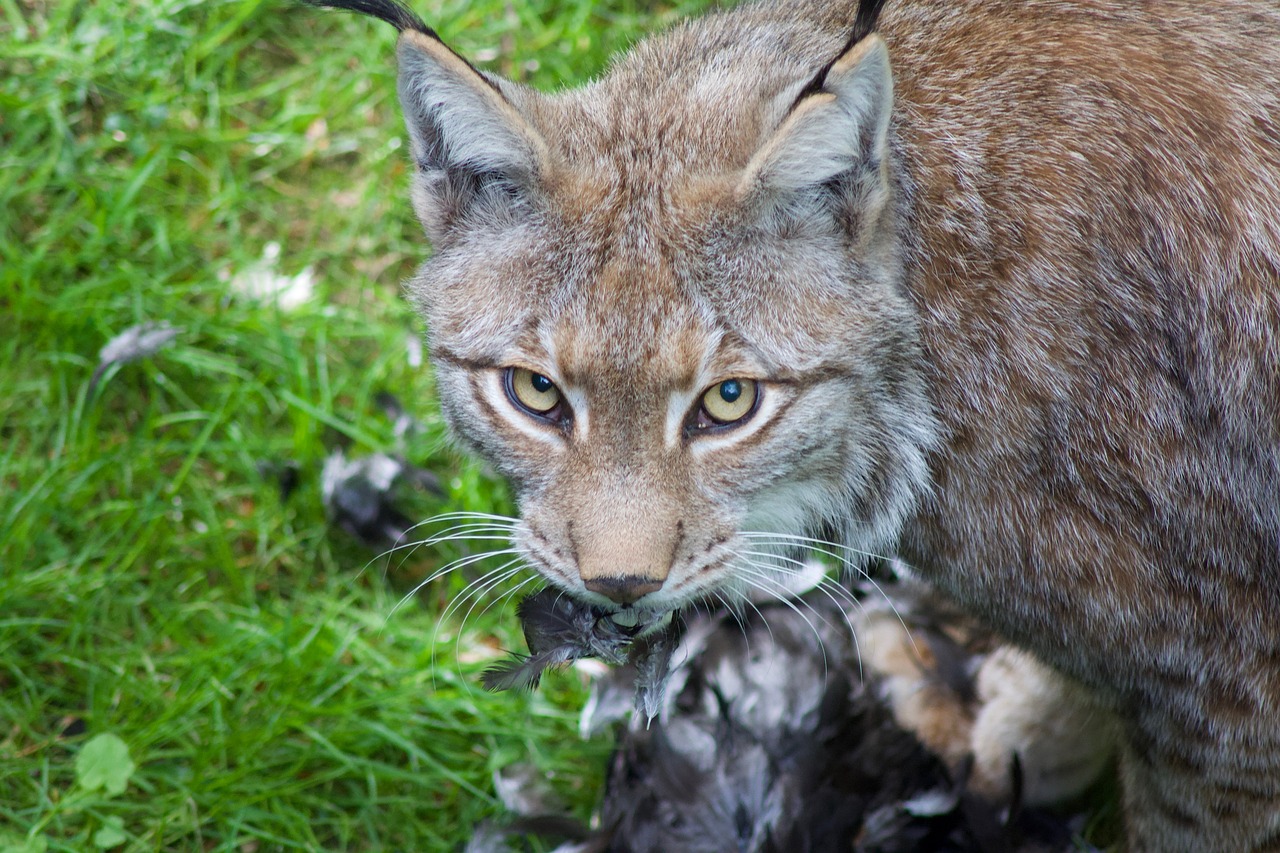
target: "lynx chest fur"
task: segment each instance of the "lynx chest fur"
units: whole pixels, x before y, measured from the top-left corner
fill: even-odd
[[[586,87],[547,95],[474,69],[409,11],[387,0],[315,0],[382,16],[400,29],[400,88],[416,165],[413,201],[436,252],[409,287],[429,325],[442,402],[456,434],[512,480],[522,512],[514,543],[552,584],[597,605],[667,611],[698,599],[778,592],[811,537],[836,535],[848,553],[899,555],[969,611],[1098,697],[1119,719],[1129,849],[1147,851],[1280,850],[1280,8],[1268,0],[1195,2],[904,0],[764,3],[692,20],[639,45]]]

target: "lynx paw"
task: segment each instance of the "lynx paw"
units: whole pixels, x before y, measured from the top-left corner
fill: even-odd
[[[1111,716],[1080,686],[1047,667],[1026,652],[1011,646],[1001,646],[986,656],[977,673],[977,711],[970,739],[974,762],[970,788],[991,799],[1006,800],[1010,797],[1015,755],[1021,770],[1021,801],[1029,805],[1049,805],[1077,796],[1103,773],[1114,752],[1115,736]]]
[[[1083,689],[1017,648],[1000,644],[973,623],[933,602],[910,596],[894,605],[870,600],[854,626],[866,674],[874,676],[899,725],[911,731],[957,773],[969,761],[968,789],[990,801],[1038,805],[1056,804],[1079,794],[1101,775],[1114,753],[1115,735],[1110,715]]]

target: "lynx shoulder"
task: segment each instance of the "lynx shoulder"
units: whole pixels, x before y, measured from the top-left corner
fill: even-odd
[[[886,3],[778,2],[744,6],[685,23],[640,44],[591,85],[548,95],[476,70],[392,0],[318,0],[378,15],[399,27],[400,91],[416,166],[412,199],[436,252],[408,288],[428,322],[443,407],[457,434],[512,481],[522,508],[514,544],[552,584],[598,607],[670,610],[704,597],[779,592],[811,535],[834,530],[849,553],[896,553],[978,618],[1085,689],[1117,719],[1131,850],[1280,850],[1280,275],[1280,8],[1268,0],[1197,2],[904,0]]]

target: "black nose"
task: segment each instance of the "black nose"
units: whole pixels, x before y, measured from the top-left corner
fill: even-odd
[[[644,595],[661,589],[663,581],[646,577],[634,576],[613,576],[588,579],[583,582],[588,590],[604,595],[619,604],[628,605],[633,603]]]

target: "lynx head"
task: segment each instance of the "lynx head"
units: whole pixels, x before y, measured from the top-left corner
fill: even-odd
[[[597,83],[550,96],[477,71],[402,8],[376,4],[399,27],[399,91],[416,161],[413,202],[436,252],[408,288],[427,321],[443,408],[456,433],[512,482],[522,513],[515,544],[550,582],[587,601],[667,610],[708,594],[739,596],[751,587],[774,593],[800,535],[836,529],[857,549],[883,549],[922,492],[932,424],[918,371],[913,316],[898,287],[902,261],[890,146],[892,81],[885,42],[870,31],[878,3],[869,3],[842,36],[819,36],[780,19],[709,18],[642,44]]]

